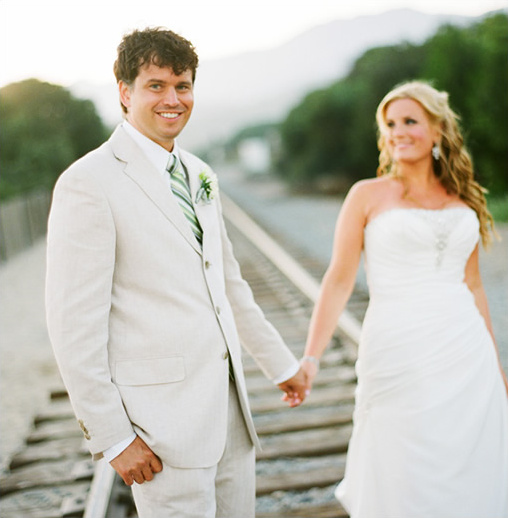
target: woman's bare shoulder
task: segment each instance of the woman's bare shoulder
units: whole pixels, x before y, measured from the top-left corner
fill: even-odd
[[[400,182],[395,178],[387,176],[380,177],[362,180],[353,185],[348,195],[349,199],[349,204],[354,207],[362,213],[364,225],[380,212],[391,206],[396,204],[398,199],[400,199],[403,188]]]
[[[364,179],[357,182],[351,187],[350,194],[351,196],[363,198],[369,198],[373,196],[380,196],[394,191],[400,189],[400,183],[395,178],[384,176],[374,178]]]

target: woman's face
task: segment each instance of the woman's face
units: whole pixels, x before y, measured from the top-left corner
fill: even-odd
[[[389,103],[385,112],[385,135],[389,151],[394,161],[398,163],[415,164],[427,161],[432,162],[431,152],[433,145],[439,141],[439,132],[437,127],[432,124],[426,112],[419,103],[411,99],[398,99]]]

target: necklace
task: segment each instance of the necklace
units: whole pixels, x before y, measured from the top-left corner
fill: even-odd
[[[406,194],[402,197],[407,200],[412,202],[420,208],[427,210],[440,210],[444,208],[450,203],[451,203],[450,200],[445,200],[440,204],[436,207],[432,207],[432,208],[426,206],[410,195]]]
[[[401,198],[413,203],[418,207],[429,210],[439,210],[443,208],[452,201],[443,186],[437,178],[431,178],[425,183],[420,182],[414,183],[404,176],[400,176],[398,179],[402,186]],[[414,194],[423,194],[425,202],[420,201]]]

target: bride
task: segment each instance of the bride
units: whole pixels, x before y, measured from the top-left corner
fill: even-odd
[[[493,231],[493,220],[486,207],[484,189],[474,180],[472,165],[457,124],[457,117],[448,105],[448,95],[422,82],[410,82],[399,86],[385,96],[377,110],[380,157],[378,177],[356,183],[347,196],[337,221],[332,260],[323,279],[320,296],[313,313],[302,364],[312,385],[323,352],[352,291],[362,249],[364,253],[370,299],[363,325],[356,368],[358,378],[353,432],[349,447],[344,480],[337,486],[336,495],[352,518],[508,518],[508,381],[500,365],[479,270],[479,238],[486,247]]]

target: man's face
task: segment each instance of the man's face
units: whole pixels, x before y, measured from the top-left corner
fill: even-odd
[[[181,132],[189,120],[194,103],[193,92],[192,74],[191,70],[186,70],[180,75],[175,75],[172,69],[168,67],[158,67],[152,63],[141,68],[138,75],[132,84],[128,85],[122,81],[119,82],[120,98],[123,104],[128,110],[126,119],[140,132],[169,151],[173,150],[174,140]]]

